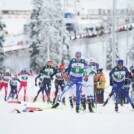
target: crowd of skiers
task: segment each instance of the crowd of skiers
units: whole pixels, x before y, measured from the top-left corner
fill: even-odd
[[[104,94],[106,79],[102,68],[99,68],[99,64],[95,62],[92,58],[88,61],[85,61],[85,60],[81,58],[81,52],[76,52],[75,56],[70,62],[67,68],[62,64],[57,68],[53,67],[52,61],[48,61],[46,66],[40,70],[40,72],[35,79],[35,86],[39,86],[39,89],[36,96],[34,97],[33,102],[37,100],[40,93],[41,91],[43,100],[45,103],[45,99],[44,97],[46,94],[47,98],[47,102],[52,104],[52,108],[57,108],[60,104],[61,102],[65,104],[65,96],[68,91],[69,93],[69,98],[70,106],[73,108],[75,104],[77,113],[80,109],[80,105],[84,111],[88,105],[89,112],[93,112],[94,103],[100,103],[104,105],[102,106],[105,106],[113,94],[115,94],[115,111],[118,111],[118,106],[119,100],[121,104],[130,102],[131,105],[134,109],[134,104],[129,96],[129,92],[130,86],[129,88],[130,83],[134,81],[134,66],[130,67],[130,73],[127,68],[123,66],[123,60],[119,60],[116,67],[112,69],[112,70],[109,75],[110,77],[110,86],[112,86],[112,90],[108,97],[106,101],[104,103]],[[24,101],[26,101],[26,96],[28,77],[33,75],[31,72],[26,69],[24,69],[17,75],[11,76],[10,71],[6,70],[4,74],[3,71],[0,71],[0,90],[5,89],[5,95],[4,100],[6,101],[10,99],[10,98],[14,99],[18,99],[19,94],[22,88],[24,88]],[[53,99],[52,101],[51,92],[51,85],[54,78],[55,78],[55,95]],[[8,87],[10,84],[11,90],[9,94],[8,93]],[[17,86],[19,81],[19,89]],[[134,84],[132,83],[132,84],[134,88]],[[75,102],[76,104],[73,103]]]
[[[19,75],[14,75],[12,76],[9,69],[8,69],[4,72],[1,68],[0,73],[0,92],[3,88],[5,90],[5,94],[4,99],[5,101],[10,99],[11,98],[15,98],[17,99],[19,94],[23,87],[24,89],[24,101],[26,101],[26,97],[27,85],[27,81],[29,76],[33,76],[32,73],[28,72],[27,69],[24,69],[17,74]],[[9,95],[8,93],[8,89],[10,85],[10,90],[11,88]],[[20,83],[19,86],[19,88],[17,87],[18,83]]]

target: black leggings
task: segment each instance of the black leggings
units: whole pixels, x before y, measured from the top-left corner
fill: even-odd
[[[65,86],[64,80],[55,80],[55,90],[56,88],[55,93],[55,98],[56,100],[57,96],[59,90],[59,86],[62,92],[63,91]]]

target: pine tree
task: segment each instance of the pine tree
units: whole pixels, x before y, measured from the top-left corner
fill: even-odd
[[[4,23],[3,24],[2,19],[0,16],[0,67],[3,68],[4,68],[4,59],[5,57],[3,49],[4,37],[4,28],[6,27]]]
[[[129,59],[130,59],[133,65],[134,61],[134,36],[133,39],[133,43],[132,43],[128,52]]]
[[[70,50],[70,46],[69,42],[70,40],[68,36],[67,35],[66,33],[63,38],[63,48],[62,59],[62,63],[66,65],[67,66],[71,57],[70,54],[71,53]]]
[[[62,61],[64,64],[64,57],[66,61],[67,60],[70,58],[70,47],[68,43],[69,42],[68,37],[63,19],[62,5],[61,4],[59,0],[34,0],[33,5],[34,3],[34,8],[31,15],[31,21],[30,25],[31,29],[30,36],[31,40],[30,51],[31,62],[30,67],[35,71],[39,70],[42,66],[44,66],[48,59],[52,61],[54,66],[56,66]]]
[[[51,61],[52,60],[54,65],[56,66],[62,61],[64,64],[64,58],[69,59],[70,57],[70,48],[68,42],[66,29],[63,18],[64,17],[63,15],[62,6],[59,0],[52,0],[48,1],[46,0],[47,5],[46,3],[44,6],[45,11],[44,12],[45,24],[47,27],[46,31],[45,29],[47,36],[47,45],[44,46],[47,46],[49,42],[49,49],[50,53],[49,57]]]
[[[107,46],[107,65],[106,63],[107,67],[105,67],[109,70],[111,70],[112,66],[112,40],[113,39],[109,38]]]
[[[118,46],[118,40],[115,45],[115,52],[116,64],[119,59],[119,55]]]
[[[31,42],[30,49],[29,53],[30,51],[30,65],[31,69],[32,69],[36,72],[38,72],[42,66],[41,62],[42,63],[43,62],[40,54],[40,50],[42,49],[42,45],[43,39],[44,36],[42,36],[43,24],[42,16],[43,10],[43,0],[33,0],[33,5],[34,7],[31,14],[30,30],[30,40]]]

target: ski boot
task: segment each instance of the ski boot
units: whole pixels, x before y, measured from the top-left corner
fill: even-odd
[[[81,102],[83,109],[84,110],[86,110],[86,103],[85,102]]]
[[[86,111],[86,100],[85,95],[82,95],[81,100],[81,105],[84,111],[85,109]]]
[[[24,96],[23,99],[23,101],[26,101],[26,96]]]
[[[131,104],[131,105],[134,110],[134,103]]]
[[[75,107],[73,106],[73,102],[72,97],[69,97],[70,104],[71,108]]]
[[[115,104],[115,111],[118,112],[118,104]]]
[[[52,106],[52,110],[53,109],[57,108],[60,104],[58,101],[57,103]]]
[[[86,99],[84,97],[81,101],[81,103],[83,110],[86,110]]]
[[[93,113],[94,112],[92,108],[91,103],[88,103],[88,106],[89,112]]]
[[[115,106],[115,112],[118,112],[118,106]]]
[[[8,96],[5,96],[4,99],[5,102],[7,99],[6,97]]]
[[[77,113],[81,112],[79,111],[79,107],[76,107],[76,113]]]

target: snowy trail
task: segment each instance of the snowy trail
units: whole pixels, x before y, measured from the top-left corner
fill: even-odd
[[[94,113],[89,113],[89,112],[77,114],[75,113],[75,109],[65,108],[61,110],[45,110],[41,112],[16,114],[8,112],[1,112],[1,110],[0,111],[0,131],[4,134],[23,134],[23,133],[27,134],[31,133],[33,134],[44,133],[55,134],[53,133],[64,134],[91,134],[89,133],[96,134],[133,134],[134,111],[131,111],[131,107],[127,105],[124,106],[119,108],[119,113],[114,112],[114,105],[110,103],[110,104],[103,108],[101,105],[98,105],[98,110]],[[10,104],[0,103],[1,109],[9,109],[17,106],[18,105]],[[42,106],[43,105],[39,103],[39,105],[41,105]]]

